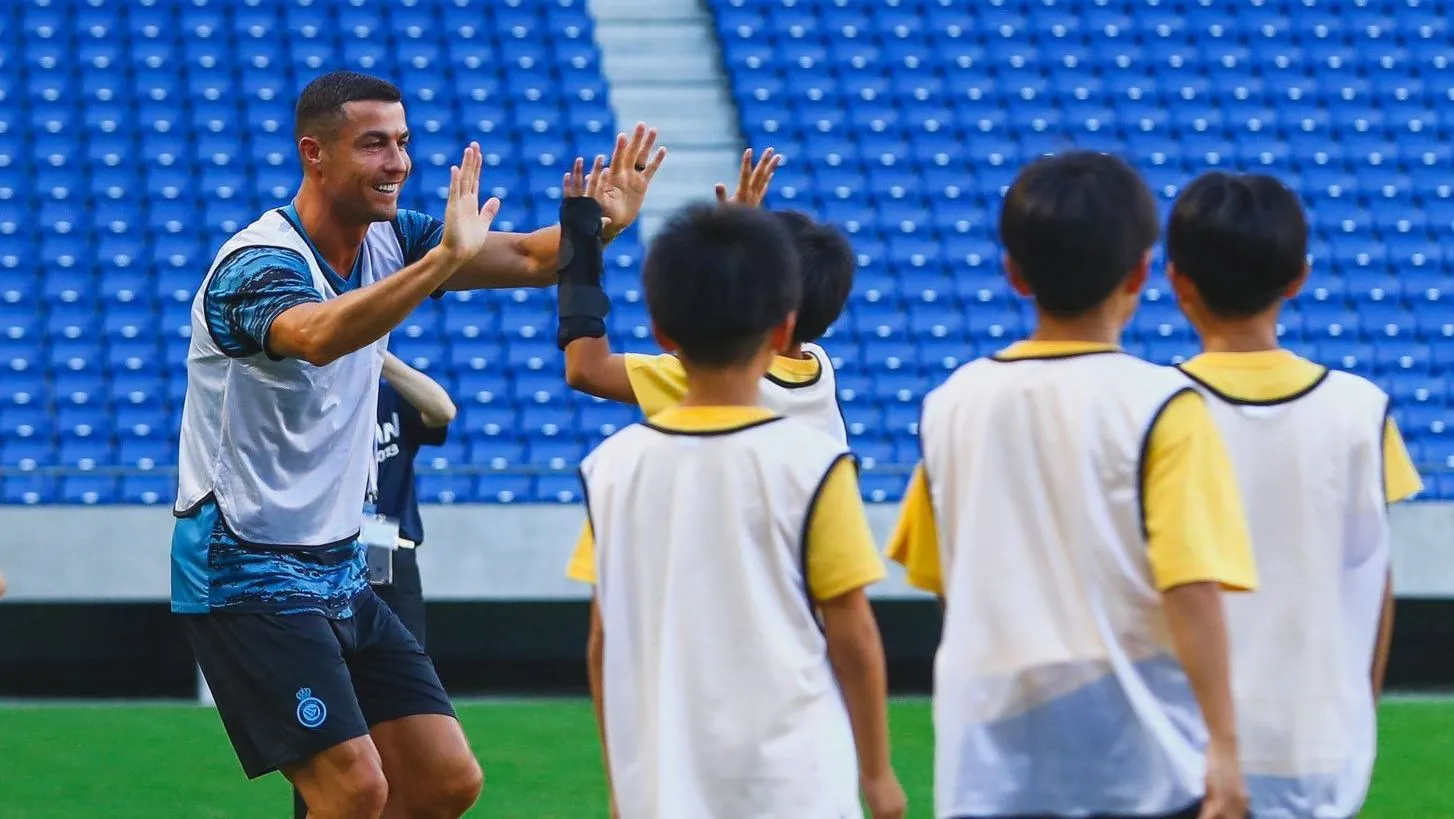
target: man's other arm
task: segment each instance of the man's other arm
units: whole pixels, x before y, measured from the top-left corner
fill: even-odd
[[[420,425],[431,428],[446,427],[453,421],[457,413],[456,406],[445,389],[427,375],[409,366],[392,353],[386,352],[383,367],[383,376],[403,399],[418,412]]]

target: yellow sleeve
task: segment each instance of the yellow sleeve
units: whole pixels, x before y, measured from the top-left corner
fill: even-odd
[[[625,361],[628,379],[638,404],[648,418],[679,403],[686,393],[686,374],[679,359],[671,354],[650,355],[640,354],[626,354]]]
[[[879,557],[862,499],[853,460],[845,457],[839,460],[829,471],[811,514],[806,540],[808,584],[815,601],[829,600],[884,579],[885,569]]]
[[[1188,391],[1171,400],[1153,424],[1144,471],[1144,511],[1151,571],[1157,588],[1162,591],[1192,582],[1215,581],[1228,590],[1245,591],[1256,589],[1258,581],[1241,494],[1224,443],[1202,395]]]
[[[1423,482],[1411,459],[1404,441],[1395,421],[1391,417],[1386,420],[1383,446],[1385,490],[1387,502],[1391,504],[1408,499],[1423,489]]]
[[[593,533],[588,519],[584,524],[573,553],[568,564],[566,571],[566,578],[580,582],[595,585],[596,579]]]
[[[905,567],[907,582],[916,588],[938,595],[944,594],[939,551],[939,541],[926,472],[921,462],[915,469],[901,505],[899,518],[885,553],[890,559]]]

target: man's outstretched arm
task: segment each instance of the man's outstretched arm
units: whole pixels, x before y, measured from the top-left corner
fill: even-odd
[[[493,233],[479,253],[462,264],[443,284],[442,290],[541,288],[556,284],[556,267],[560,228],[556,225],[525,233]]]
[[[465,261],[478,255],[485,244],[491,224],[499,208],[499,199],[490,198],[481,209],[479,202],[479,177],[483,158],[476,143],[466,150],[460,167],[451,169],[451,181],[439,243],[416,262],[374,283],[329,300],[299,303],[270,318],[263,334],[267,351],[277,357],[299,358],[320,367],[375,342],[389,332],[461,268]]]
[[[547,287],[557,283],[561,227],[557,225],[526,233],[493,233],[479,254],[464,264],[443,286],[447,290],[528,287]],[[592,195],[601,206],[603,244],[607,244],[633,223],[639,214],[651,181],[666,156],[666,148],[654,149],[658,131],[638,122],[632,135],[618,134],[608,174],[595,173],[597,183]]]

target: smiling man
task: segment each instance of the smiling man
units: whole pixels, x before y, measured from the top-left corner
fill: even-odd
[[[388,333],[426,299],[442,290],[553,285],[561,236],[555,227],[523,235],[491,232],[499,200],[479,203],[480,149],[472,144],[453,169],[443,220],[397,208],[398,192],[410,173],[409,132],[398,88],[374,77],[335,71],[309,83],[296,105],[296,134],[304,177],[293,203],[265,214],[222,245],[194,300],[172,550],[173,600],[242,767],[250,778],[280,769],[306,799],[310,817],[459,817],[477,800],[483,778],[430,660],[418,643],[368,586],[363,555],[368,544],[397,538],[385,522],[365,512],[372,498],[376,401]],[[615,173],[599,198],[611,232],[625,229],[639,210],[648,179],[628,166]]]

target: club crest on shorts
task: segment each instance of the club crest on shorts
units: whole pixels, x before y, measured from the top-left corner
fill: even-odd
[[[298,722],[306,728],[312,729],[321,726],[327,718],[327,709],[325,704],[319,699],[311,695],[311,690],[305,687],[298,690],[296,696],[299,701],[296,712]]]

